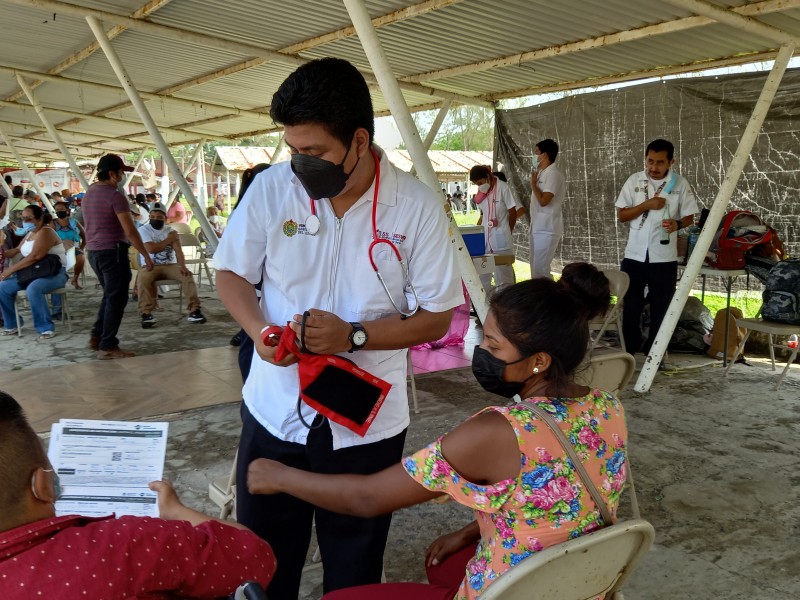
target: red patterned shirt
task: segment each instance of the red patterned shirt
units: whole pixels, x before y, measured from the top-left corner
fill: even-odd
[[[275,572],[276,561],[269,545],[251,532],[209,521],[195,527],[185,521],[137,517],[95,518],[64,516],[42,520],[0,533],[0,598],[7,600],[36,598],[125,600],[132,598],[169,598],[175,595],[196,598],[216,598],[232,593],[242,581],[254,580],[266,586]]]

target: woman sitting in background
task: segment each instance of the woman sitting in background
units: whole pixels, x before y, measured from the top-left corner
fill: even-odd
[[[68,204],[64,201],[59,201],[54,204],[54,209],[56,213],[56,218],[51,225],[61,240],[66,250],[71,247],[75,247],[75,266],[73,272],[72,284],[75,289],[81,289],[79,282],[79,278],[83,271],[85,266],[84,248],[86,243],[85,238],[85,233],[82,226],[74,219],[70,217],[70,210]]]
[[[0,301],[5,329],[2,335],[12,335],[17,334],[15,310],[16,295],[22,289],[17,280],[17,273],[22,269],[33,265],[45,258],[47,254],[57,255],[61,263],[61,269],[56,275],[34,279],[25,290],[29,300],[35,328],[39,334],[39,340],[45,340],[55,336],[54,326],[47,303],[46,294],[54,289],[63,288],[67,280],[65,250],[61,240],[54,230],[48,226],[52,220],[50,215],[37,205],[29,205],[22,212],[23,227],[16,233],[24,236],[18,247],[6,250],[5,254],[7,258],[20,255],[24,258],[4,270],[0,277]]]
[[[492,298],[484,329],[484,339],[473,355],[473,374],[486,390],[509,399],[517,394],[527,402],[487,408],[428,446],[395,466],[373,475],[321,475],[299,470],[262,458],[251,463],[247,481],[251,493],[288,493],[327,510],[362,517],[378,515],[445,495],[475,510],[475,521],[462,529],[437,539],[428,549],[426,559],[430,584],[385,584],[345,589],[326,594],[324,600],[353,600],[407,598],[430,600],[477,599],[498,577],[535,552],[612,524],[602,518],[600,509],[552,430],[527,406],[531,403],[551,416],[572,445],[614,520],[625,478],[625,448],[627,433],[622,407],[611,394],[576,384],[573,376],[584,357],[588,341],[588,319],[605,312],[610,302],[609,283],[604,274],[588,263],[567,264],[558,283],[541,278],[506,287]]]

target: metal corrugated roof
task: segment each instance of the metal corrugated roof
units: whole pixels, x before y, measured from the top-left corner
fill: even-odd
[[[72,0],[0,0],[5,24],[0,49],[0,122],[25,157],[41,160],[62,159],[16,82],[17,71],[33,84],[35,96],[79,160],[109,151],[125,152],[143,147],[150,139],[121,88],[104,54],[99,50],[84,17],[100,17],[135,86],[142,92],[153,116],[169,143],[188,143],[204,138],[234,138],[276,130],[266,110],[276,87],[303,61],[327,55],[352,60],[370,80],[376,114],[385,114],[389,110],[369,70],[369,63],[343,3],[333,0],[227,0]],[[580,87],[772,58],[779,45],[775,37],[699,16],[682,6],[707,11],[685,0],[365,0],[383,48],[411,109],[433,108],[455,94],[454,102],[487,104],[501,98]],[[711,7],[722,8],[800,38],[800,0],[715,0]],[[0,144],[0,160],[9,158],[9,150]],[[130,16],[135,20],[124,22],[118,17]]]

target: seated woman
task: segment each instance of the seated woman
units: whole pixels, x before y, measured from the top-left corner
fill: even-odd
[[[324,509],[362,517],[378,515],[445,495],[475,510],[475,523],[435,541],[426,554],[430,585],[408,583],[358,587],[327,593],[324,600],[352,600],[373,598],[468,599],[478,598],[498,577],[529,556],[548,547],[608,525],[553,431],[525,404],[488,407],[427,447],[388,469],[370,476],[310,474],[263,458],[250,464],[247,483],[251,493],[289,493]],[[584,358],[588,340],[588,319],[604,312],[610,299],[608,279],[591,264],[577,263],[566,266],[559,282],[539,278],[510,286],[493,296],[484,328],[484,339],[473,355],[473,374],[486,390],[508,398],[517,395],[550,414],[569,439],[614,519],[625,479],[625,446],[627,434],[622,407],[611,394],[576,384],[572,375]]]
[[[15,301],[17,293],[22,289],[18,283],[16,273],[22,269],[36,264],[49,254],[58,256],[61,262],[61,269],[56,275],[38,278],[31,282],[25,290],[30,304],[35,328],[41,341],[54,337],[54,324],[47,304],[46,293],[65,286],[67,280],[66,267],[66,254],[61,239],[49,225],[52,220],[52,216],[37,205],[29,205],[22,212],[23,227],[15,233],[24,236],[18,247],[6,250],[5,255],[8,259],[19,254],[24,258],[4,270],[0,277],[0,307],[2,311],[4,326],[3,335],[13,335],[17,333],[17,328],[11,325],[16,323],[15,310]]]
[[[218,208],[215,206],[207,206],[207,216],[212,227],[217,237],[217,238],[221,237],[225,227],[224,219],[220,216]]]
[[[56,218],[51,225],[63,243],[66,250],[72,247],[75,247],[75,266],[73,272],[72,284],[75,289],[81,289],[79,282],[79,278],[83,271],[85,266],[84,248],[86,243],[84,229],[75,219],[70,217],[70,212],[69,205],[64,201],[59,201],[54,204],[54,209],[56,213]]]

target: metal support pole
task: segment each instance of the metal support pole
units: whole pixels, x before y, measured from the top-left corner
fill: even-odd
[[[209,244],[215,250],[217,243],[217,238],[215,233],[194,195],[190,186],[180,171],[174,158],[171,154],[169,147],[160,132],[157,125],[147,109],[125,68],[107,36],[102,24],[96,17],[86,16],[87,22],[133,106],[137,112],[149,134],[155,143],[166,164],[175,174],[178,185],[189,203],[198,214],[197,218]]]
[[[127,189],[136,173],[143,161],[145,153],[149,146],[144,146],[141,150],[137,161],[134,166],[134,171],[127,174],[124,184]]]
[[[447,114],[452,103],[452,101],[448,99],[443,104],[437,114],[429,130],[423,143],[426,152],[429,151],[432,144]],[[412,175],[416,175],[416,168],[413,164],[410,172]]]
[[[370,17],[362,0],[343,0],[357,34],[365,51],[382,93],[394,117],[413,162],[418,170],[420,180],[434,190],[448,216],[449,224],[450,243],[455,245],[458,267],[480,320],[484,323],[488,309],[488,302],[474,265],[448,206],[444,205],[438,180],[394,74],[383,50]]]
[[[41,192],[34,173],[29,167],[4,129],[0,124],[0,135],[14,155],[16,160],[20,165],[27,178],[32,182],[34,191],[45,206],[53,216],[56,214],[50,201],[47,197],[44,192]]]
[[[230,215],[231,211],[231,185],[230,170],[226,168],[226,183],[227,189],[226,198],[227,214]]]
[[[3,174],[0,178],[0,184],[4,190],[7,195],[9,199],[13,197],[13,191],[8,185],[5,180],[5,175]]]
[[[205,138],[203,138],[196,146],[188,163],[185,163],[185,167],[180,172],[185,179],[193,168],[196,163],[205,142]],[[168,200],[165,204],[165,208],[168,210],[181,188],[177,188],[170,192]]]
[[[66,159],[85,191],[89,186],[80,168],[56,129],[45,114],[43,107],[36,99],[30,86],[20,74],[17,74],[17,80],[22,90],[25,94],[51,137],[59,149]]]
[[[766,81],[723,180],[700,235],[682,276],[678,288],[673,296],[669,309],[659,330],[634,388],[637,392],[645,392],[649,390],[656,373],[706,255],[745,165],[794,51],[794,45],[784,45],[780,50]]]
[[[284,135],[281,135],[277,145],[276,146],[270,159],[270,165],[275,164],[286,146]]]

